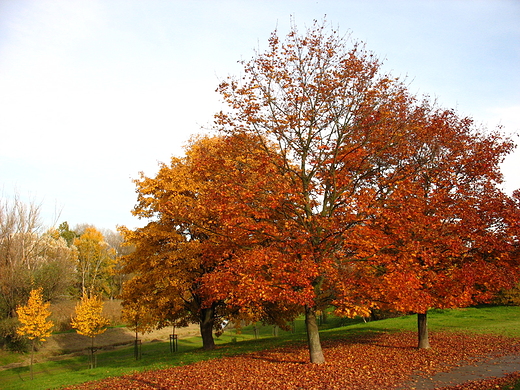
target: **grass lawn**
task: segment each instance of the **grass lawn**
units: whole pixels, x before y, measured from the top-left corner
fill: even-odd
[[[258,327],[257,340],[253,327],[245,327],[239,335],[233,330],[226,331],[222,336],[216,339],[217,349],[213,351],[202,351],[200,337],[178,340],[179,352],[170,353],[168,342],[145,343],[142,347],[142,358],[136,362],[132,347],[97,353],[97,368],[88,370],[88,356],[79,356],[53,361],[48,361],[34,365],[34,380],[30,380],[29,367],[22,367],[0,371],[0,389],[46,389],[85,382],[142,370],[151,370],[186,364],[204,360],[261,350],[297,342],[305,342],[304,321],[300,319],[295,322],[295,333],[278,330],[278,337],[273,337],[273,327],[269,326]],[[444,330],[484,333],[491,333],[520,338],[520,307],[481,307],[455,310],[434,310],[429,315],[429,331]],[[343,320],[339,318],[331,317],[321,327],[321,335],[323,339],[332,338],[341,338],[373,332],[408,330],[416,330],[416,316],[402,317],[365,323],[361,320]],[[10,363],[9,359],[16,359],[17,355],[10,355],[1,359],[2,364]]]

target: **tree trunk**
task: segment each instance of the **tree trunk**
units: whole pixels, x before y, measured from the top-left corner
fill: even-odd
[[[90,365],[90,369],[93,369],[95,365],[94,364],[94,337],[91,337],[91,344]]]
[[[32,339],[31,346],[31,355],[30,366],[30,370],[31,380],[33,380],[34,379],[33,374],[33,367],[34,355],[35,343],[35,339]]]
[[[418,348],[421,349],[426,349],[430,348],[428,332],[427,315],[427,311],[424,313],[417,313],[418,327]]]
[[[215,349],[215,343],[213,337],[214,313],[214,307],[209,307],[211,308],[201,309],[200,320],[200,332],[202,337],[203,343],[203,349],[208,350]]]
[[[320,340],[319,331],[316,316],[316,311],[314,307],[305,306],[305,322],[307,334],[308,342],[308,346],[310,354],[310,359],[311,363],[320,364],[325,362]]]
[[[327,324],[328,320],[327,310],[326,312],[325,308],[322,312],[321,317],[322,315],[322,322],[323,324]]]
[[[134,356],[135,360],[139,360],[140,356],[139,355],[139,343],[137,326],[139,326],[136,323],[135,335],[134,346]]]

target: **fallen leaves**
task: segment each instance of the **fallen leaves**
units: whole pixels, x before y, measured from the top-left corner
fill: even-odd
[[[386,389],[405,388],[412,374],[419,372],[429,376],[439,372],[446,371],[455,366],[468,364],[491,357],[513,354],[520,354],[520,340],[490,335],[465,335],[457,333],[436,333],[431,336],[433,348],[429,350],[418,350],[414,347],[416,343],[416,334],[412,332],[376,333],[344,339],[323,341],[327,362],[319,365],[308,364],[308,352],[303,345],[285,347],[237,356],[211,360],[185,366],[133,374],[70,387],[69,390],[108,389],[133,389],[138,390],[161,389],[213,389],[217,390],[226,389],[264,389],[268,388],[293,389]],[[483,388],[477,383],[467,384],[474,387],[454,387],[453,389],[481,390],[490,388],[489,384],[496,385],[488,380]]]

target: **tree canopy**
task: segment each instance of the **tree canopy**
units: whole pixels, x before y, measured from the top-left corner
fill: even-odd
[[[109,293],[109,280],[115,261],[115,250],[106,243],[103,235],[100,231],[93,227],[86,227],[85,231],[73,240],[73,244],[77,248],[78,256],[77,264],[79,289],[82,295],[94,295],[104,293]]]
[[[123,235],[137,250],[126,258],[125,272],[136,275],[126,286],[127,299],[152,306],[160,319],[194,321],[215,315],[238,319],[260,319],[283,325],[302,312],[305,316],[311,363],[324,363],[316,317],[317,312],[332,304],[339,315],[367,315],[374,307],[425,314],[429,308],[463,306],[487,300],[497,288],[511,285],[518,276],[517,260],[509,254],[518,247],[518,229],[514,228],[519,206],[500,191],[499,163],[515,146],[498,132],[482,129],[456,112],[438,107],[426,97],[412,96],[404,82],[383,72],[380,60],[362,45],[317,22],[302,34],[294,26],[283,42],[274,31],[267,50],[242,63],[244,74],[224,80],[217,89],[229,109],[214,116],[218,136],[193,139],[183,158],[173,158],[170,165],[163,164],[156,177],[137,180],[138,202],[133,214],[152,220],[146,227],[132,231],[122,228]]]
[[[44,303],[42,295],[42,288],[31,290],[29,299],[26,305],[17,307],[18,318],[22,325],[18,329],[18,334],[27,336],[30,340],[43,341],[51,335],[51,330],[53,326],[53,322],[46,319],[52,314],[49,309],[50,303]]]
[[[87,297],[85,294],[75,308],[75,314],[71,321],[72,328],[76,329],[77,333],[92,338],[106,331],[106,327],[110,324],[110,320],[102,315],[103,303],[101,299],[96,296]]]
[[[204,278],[219,265],[228,261],[244,243],[251,244],[251,239],[246,228],[237,226],[244,217],[241,203],[234,202],[239,193],[230,191],[226,184],[239,182],[249,190],[266,167],[259,166],[265,162],[245,155],[244,148],[261,150],[242,137],[198,137],[187,148],[185,158],[172,158],[170,165],[163,164],[156,177],[150,178],[144,176],[136,182],[139,198],[133,214],[153,219],[145,227],[130,231],[124,227],[120,229],[127,243],[136,249],[125,257],[122,272],[133,275],[132,279],[125,283],[122,295],[125,307],[134,310],[144,307],[155,313],[155,325],[161,327],[171,323],[182,325],[189,323],[200,323],[205,348],[214,348],[212,330],[221,328],[221,320],[232,318],[252,319],[253,312],[240,304],[229,305],[204,282]],[[258,204],[265,200],[265,194],[257,193],[249,200]],[[235,220],[235,224],[221,222],[225,213],[226,218]]]
[[[504,218],[498,214],[506,196],[497,188],[502,179],[498,165],[515,145],[499,133],[477,129],[470,118],[461,118],[453,111],[437,107],[427,99],[412,96],[402,81],[381,71],[381,62],[360,43],[351,42],[334,31],[327,34],[325,25],[316,23],[301,36],[295,26],[283,42],[273,32],[266,51],[243,63],[244,76],[223,81],[218,89],[230,109],[216,116],[217,127],[226,134],[246,134],[275,144],[277,157],[271,160],[282,176],[291,182],[291,193],[286,195],[287,201],[277,210],[279,217],[269,221],[274,228],[282,218],[286,221],[285,228],[269,247],[270,255],[264,257],[266,267],[275,268],[277,255],[287,264],[292,264],[298,285],[292,291],[309,291],[299,303],[305,307],[311,362],[324,362],[315,321],[315,311],[332,302],[342,314],[354,315],[379,304],[371,295],[370,284],[375,280],[396,278],[381,292],[413,290],[416,297],[423,290],[432,291],[432,283],[439,289],[437,297],[449,292],[447,300],[435,301],[433,292],[425,299],[405,305],[407,310],[423,311],[440,305],[467,305],[480,299],[474,286],[484,283],[482,272],[478,281],[476,269],[492,270],[493,278],[506,275],[512,267],[505,268],[507,247],[502,245],[507,239],[496,226]],[[394,252],[406,253],[407,272],[387,272],[389,267],[400,265]],[[266,222],[251,226],[252,234],[266,235]],[[254,278],[255,285],[274,285],[280,280]],[[425,263],[442,263],[439,268],[451,274],[446,278]],[[396,309],[404,303],[404,299],[393,300]],[[271,148],[265,148],[266,155],[274,156]],[[238,278],[247,279],[251,273],[245,272]],[[460,298],[460,290],[469,292]],[[243,263],[236,266],[247,269]]]

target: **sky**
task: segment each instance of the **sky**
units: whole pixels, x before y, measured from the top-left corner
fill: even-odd
[[[441,107],[456,109],[461,116],[469,116],[490,130],[503,125],[503,132],[519,143],[520,123],[520,0],[514,0],[324,0],[169,0],[0,0],[0,197],[8,201],[14,197],[41,205],[41,220],[48,227],[67,221],[69,225],[90,224],[102,229],[115,230],[118,224],[133,228],[146,224],[130,214],[137,200],[134,181],[141,172],[154,177],[160,163],[183,154],[183,147],[192,135],[200,133],[211,126],[213,116],[221,107],[221,100],[215,90],[222,79],[242,72],[238,61],[252,59],[256,50],[265,51],[270,33],[277,28],[281,37],[288,33],[292,19],[301,31],[315,20],[323,20],[359,41],[384,60],[383,69],[397,76],[406,76],[413,93],[430,95]],[[516,150],[502,165],[507,194],[520,187],[520,150]]]

